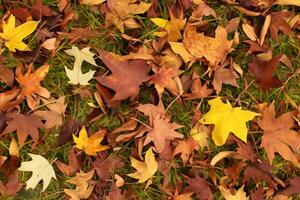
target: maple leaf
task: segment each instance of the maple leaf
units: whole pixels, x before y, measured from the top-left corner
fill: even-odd
[[[262,111],[262,117],[258,121],[258,125],[264,130],[260,147],[262,147],[266,150],[267,154],[270,164],[271,164],[275,156],[276,152],[280,154],[284,159],[292,162],[295,166],[300,167],[299,156],[300,155],[295,153],[298,152],[298,147],[300,143],[300,136],[299,132],[292,130],[294,123],[293,112],[288,112],[284,114],[277,118],[275,118],[275,113],[274,102]]]
[[[21,85],[22,89],[21,94],[25,96],[25,97],[29,97],[34,94],[37,94],[45,98],[49,98],[50,94],[48,90],[40,85],[40,81],[44,79],[47,74],[49,69],[49,65],[47,64],[43,65],[33,72],[31,72],[33,65],[34,64],[30,64],[29,66],[28,64],[28,70],[24,75],[22,72],[22,66],[18,64],[16,71],[16,78],[17,82]]]
[[[196,141],[190,138],[191,139],[185,140],[179,140],[177,145],[173,153],[173,156],[179,154],[181,154],[181,156],[180,156],[184,164],[186,164],[191,156],[191,155],[193,152],[193,151],[198,149],[198,145]]]
[[[272,12],[271,15],[271,23],[269,28],[271,37],[277,41],[279,41],[279,39],[278,32],[281,31],[285,34],[291,36],[295,35],[294,34],[291,28],[291,27],[286,19],[291,17],[291,13],[290,13],[287,11],[282,11],[278,12]]]
[[[74,190],[70,189],[64,189],[64,192],[71,197],[71,199],[77,200],[84,199],[88,199],[88,198],[91,194],[93,190],[95,185],[94,184],[91,180],[94,174],[94,170],[90,170],[89,172],[85,173],[81,171],[79,172],[81,173],[76,173],[76,176],[67,181],[70,183],[76,185],[76,187]]]
[[[107,0],[107,5],[108,7],[111,11],[116,13],[118,17],[119,17],[122,19],[131,18],[133,14],[134,15],[137,14],[141,14],[145,12],[150,8],[151,4],[152,3],[139,2],[141,3],[137,3],[136,4],[137,0]]]
[[[3,27],[2,25],[3,33],[0,33],[0,37],[4,39],[5,41],[5,46],[11,51],[15,53],[16,49],[21,51],[28,50],[30,49],[28,47],[22,40],[33,32],[36,28],[39,22],[40,21],[29,21],[17,27],[15,27],[15,17],[14,15],[10,15],[10,16],[7,21],[8,22],[3,22]]]
[[[208,87],[207,83],[206,82],[203,86],[199,78],[194,78],[192,84],[191,89],[191,93],[184,94],[183,97],[184,97],[188,100],[201,99],[205,98],[212,94],[213,90]]]
[[[81,161],[80,157],[76,155],[75,151],[72,148],[68,156],[69,163],[68,165],[63,163],[60,161],[55,161],[56,166],[58,167],[61,172],[67,176],[68,176],[72,175],[75,171],[79,170],[81,165]]]
[[[25,115],[17,113],[10,113],[6,115],[9,118],[11,118],[11,120],[7,122],[7,127],[4,129],[2,134],[6,134],[12,132],[16,130],[20,147],[22,147],[23,146],[25,141],[29,134],[31,136],[35,144],[36,143],[37,143],[39,139],[39,133],[38,128],[42,128],[43,126],[42,119],[39,117],[33,114],[29,115]]]
[[[6,67],[2,65],[1,61],[0,64],[0,80],[7,84],[7,85],[12,86],[14,81],[14,75],[13,70]]]
[[[17,170],[22,171],[32,171],[32,175],[30,179],[26,182],[26,189],[30,188],[34,189],[38,183],[42,180],[43,180],[43,192],[48,186],[52,178],[56,179],[55,171],[54,170],[50,163],[43,157],[39,155],[32,154],[28,154],[32,159],[31,161],[23,162],[21,163],[21,167]]]
[[[244,191],[243,189],[245,187],[243,186],[236,191],[235,195],[232,195],[229,189],[226,188],[222,186],[219,186],[219,188],[223,196],[226,200],[249,200],[249,196],[248,198],[247,195]]]
[[[248,64],[250,70],[255,77],[256,77],[260,87],[265,90],[271,88],[277,87],[281,85],[282,84],[280,80],[275,76],[273,76],[273,74],[277,67],[280,61],[280,59],[282,55],[278,55],[274,57],[269,61],[265,62],[261,61],[255,56],[253,56],[252,63]]]
[[[3,111],[9,108],[11,108],[19,104],[22,100],[23,99],[15,100],[20,93],[20,89],[13,89],[11,90],[6,92],[0,93],[0,111]]]
[[[165,19],[159,18],[150,18],[151,21],[156,25],[161,28],[165,29],[165,32],[154,32],[154,35],[161,37],[165,36],[167,34],[169,42],[170,41],[176,41],[182,38],[180,31],[182,30],[186,22],[186,19],[183,19],[183,17],[181,14],[181,18],[176,18],[174,15],[170,14],[171,20],[169,21]]]
[[[183,193],[188,193],[190,192],[195,193],[197,198],[205,200],[214,200],[213,195],[209,186],[206,180],[198,175],[198,173],[196,173],[194,177],[184,176],[185,183],[189,185],[185,188],[184,187]]]
[[[154,175],[158,168],[158,164],[155,159],[155,157],[151,148],[150,148],[146,151],[145,158],[145,162],[143,162],[139,161],[132,157],[130,157],[132,167],[134,167],[137,171],[133,173],[127,175],[135,179],[139,179],[138,183],[142,183],[146,181],[152,177]]]
[[[233,85],[231,86],[239,87],[236,81],[236,78],[239,76],[231,69],[226,68],[223,66],[218,66],[214,71],[214,78],[212,82],[213,86],[216,91],[216,92],[218,95],[221,91],[223,83],[224,84]]]
[[[190,54],[198,58],[200,58],[204,57],[209,61],[211,65],[215,65],[224,60],[229,52],[231,51],[232,41],[228,41],[227,38],[227,33],[226,29],[220,26],[218,26],[215,32],[216,35],[215,38],[208,37],[206,36],[202,33],[197,33],[196,28],[196,27],[192,25],[185,29],[183,40],[183,43]]]
[[[202,124],[197,123],[191,130],[190,133],[191,138],[203,149],[206,146],[208,146],[208,136],[210,133],[210,128]]]
[[[20,182],[19,184],[18,173],[16,170],[9,178],[9,180],[5,183],[0,182],[0,191],[1,195],[5,196],[7,195],[12,196],[16,196],[17,192],[22,188],[22,184]]]
[[[94,58],[93,58],[95,54],[89,51],[90,48],[89,47],[79,50],[78,47],[74,46],[72,46],[72,48],[68,50],[64,50],[67,54],[75,57],[75,60],[73,69],[71,70],[66,67],[65,68],[67,76],[70,80],[69,83],[76,85],[77,84],[83,85],[87,85],[89,84],[88,81],[90,81],[92,79],[95,72],[96,71],[91,70],[83,75],[81,68],[83,61],[85,61],[91,64],[96,66],[96,64]]]
[[[114,101],[121,100],[125,99],[129,97],[133,99],[138,95],[139,91],[139,86],[144,82],[148,81],[150,78],[147,73],[151,70],[151,67],[147,64],[145,60],[136,59],[136,60],[125,61],[121,61],[119,56],[115,54],[107,52],[99,48],[98,52],[102,60],[111,71],[113,75],[107,76],[96,77],[96,80],[101,84],[109,88],[113,89],[116,93],[110,101]]]
[[[261,114],[246,110],[242,110],[241,106],[233,108],[229,102],[223,103],[220,97],[218,97],[207,102],[211,107],[209,112],[202,117],[199,122],[205,124],[213,124],[215,125],[214,129],[212,133],[212,139],[214,140],[215,144],[219,146],[224,145],[229,135],[230,131],[231,132],[243,141],[247,143],[247,131],[246,122],[252,120],[255,116],[259,116]]]
[[[49,100],[42,99],[43,103],[46,105],[49,110],[50,111],[41,111],[41,110],[34,112],[34,114],[40,117],[45,120],[46,120],[45,127],[47,129],[60,126],[61,124],[62,126],[62,116],[65,111],[67,106],[65,103],[65,97],[60,97],[62,98],[56,99],[52,98]]]
[[[299,189],[300,181],[300,177],[295,177],[291,179],[287,182],[289,182],[289,186],[283,190],[279,192],[279,194],[288,195],[296,194],[300,193],[300,187]]]
[[[79,133],[79,137],[77,137],[74,135],[73,134],[73,139],[76,144],[76,146],[75,147],[85,152],[86,154],[96,156],[98,152],[106,150],[110,148],[109,146],[103,145],[100,144],[104,137],[105,133],[105,131],[104,130],[100,130],[91,136],[89,138],[86,130],[84,126]]]

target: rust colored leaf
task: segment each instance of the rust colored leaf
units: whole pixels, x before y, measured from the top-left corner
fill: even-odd
[[[273,75],[280,61],[281,55],[278,55],[274,57],[269,61],[265,62],[261,61],[255,56],[253,56],[252,63],[248,64],[249,68],[252,73],[256,78],[261,88],[265,90],[268,89],[277,87],[281,85],[282,84],[280,80],[280,79]]]
[[[80,170],[81,166],[81,160],[80,156],[76,155],[75,151],[72,148],[68,156],[69,163],[68,165],[60,161],[59,160],[55,161],[56,166],[58,167],[61,172],[67,176],[73,175],[76,171]]]
[[[19,145],[21,147],[23,146],[26,139],[29,135],[31,136],[35,144],[36,143],[37,143],[39,139],[39,131],[38,129],[43,127],[42,119],[37,116],[33,114],[29,115],[25,115],[17,113],[10,113],[5,116],[11,119],[10,121],[7,121],[7,126],[4,130],[2,134],[5,134],[10,133],[14,131],[17,131],[17,133]]]
[[[130,97],[132,100],[138,95],[140,88],[139,88],[142,83],[148,81],[150,77],[148,73],[151,69],[144,60],[139,60],[121,61],[119,56],[115,54],[107,52],[99,48],[98,52],[102,60],[111,71],[113,75],[107,76],[100,76],[96,77],[96,80],[103,85],[114,90],[116,92],[114,96],[111,100],[112,101],[122,100]]]
[[[275,156],[275,153],[279,153],[284,159],[292,162],[295,166],[299,168],[300,166],[299,158],[300,158],[298,151],[298,147],[300,143],[300,133],[293,130],[292,129],[294,125],[293,112],[288,112],[283,114],[277,118],[275,118],[275,113],[274,102],[262,111],[262,116],[258,122],[259,126],[264,130],[262,138],[261,146],[260,147],[264,148],[267,153],[268,158],[270,163],[271,164]]]

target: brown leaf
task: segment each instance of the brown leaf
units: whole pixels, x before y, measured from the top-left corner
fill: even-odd
[[[272,12],[271,15],[271,23],[269,28],[271,37],[277,41],[279,40],[278,32],[281,31],[285,34],[291,36],[295,35],[294,34],[289,24],[285,21],[285,17],[289,17],[292,15],[287,11],[282,11],[278,12]]]
[[[281,55],[278,55],[274,57],[269,61],[265,62],[261,61],[255,56],[253,56],[252,63],[248,64],[249,68],[251,72],[256,78],[261,88],[265,90],[268,89],[277,87],[281,85],[282,84],[280,80],[275,76],[273,74],[277,67],[280,61]]]
[[[194,78],[193,81],[191,89],[191,93],[184,94],[183,97],[184,97],[188,100],[201,99],[205,98],[209,96],[213,93],[213,91],[212,89],[208,87],[207,83],[206,82],[203,86],[201,83],[201,80],[198,78]]]
[[[14,74],[12,69],[7,68],[0,63],[0,81],[2,81],[7,84],[7,85],[12,86],[14,81]]]
[[[30,11],[35,18],[37,19],[41,19],[44,16],[48,16],[46,17],[57,15],[57,13],[52,10],[47,6],[43,5],[42,0],[36,0],[34,5],[32,7]]]
[[[222,85],[225,84],[231,85],[237,87],[239,87],[236,81],[236,79],[238,76],[233,70],[226,68],[222,67],[218,67],[215,69],[214,78],[212,82],[213,86],[216,91],[217,94],[219,94],[222,88]]]
[[[69,40],[70,38],[70,43],[74,43],[75,41],[77,42],[82,41],[86,41],[92,37],[94,37],[98,34],[100,34],[96,31],[92,31],[90,26],[83,28],[71,28],[71,31],[68,33],[64,32],[60,32],[57,34],[64,36],[66,36]]]
[[[80,170],[81,166],[81,157],[77,155],[76,154],[74,150],[75,149],[71,149],[69,154],[68,157],[69,163],[68,165],[63,163],[60,161],[59,160],[55,161],[55,163],[58,168],[64,175],[69,176],[73,174],[76,171]]]
[[[119,168],[123,167],[124,164],[121,158],[117,157],[108,157],[103,153],[101,154],[104,154],[100,156],[96,158],[97,159],[93,162],[93,166],[99,178],[105,180],[110,179],[110,174],[114,172],[117,168]]]
[[[213,195],[209,186],[206,180],[197,174],[194,178],[188,177],[189,176],[184,176],[184,178],[185,182],[189,185],[183,190],[183,193],[187,193],[191,192],[196,194],[196,197],[202,200],[213,200]]]
[[[107,76],[100,76],[96,77],[96,80],[103,85],[114,90],[115,94],[111,101],[123,100],[129,97],[133,100],[137,96],[139,92],[139,88],[142,83],[148,81],[150,77],[148,74],[151,68],[144,60],[139,60],[121,61],[119,56],[115,54],[107,52],[101,49],[98,49],[98,52],[102,60],[111,71],[113,75]]]
[[[180,156],[184,164],[186,164],[191,156],[194,150],[197,150],[199,146],[198,145],[196,141],[190,138],[191,139],[184,140],[180,140],[179,139],[178,144],[173,152],[173,156],[178,155],[176,154],[181,154]]]
[[[3,111],[14,107],[18,105],[22,100],[23,99],[16,100],[16,99],[19,94],[21,90],[19,89],[13,89],[11,90],[6,92],[0,93],[0,111]]]
[[[252,179],[256,184],[263,180],[264,181],[269,184],[272,188],[277,189],[277,187],[274,181],[273,180],[273,176],[271,172],[272,168],[272,166],[266,161],[261,162],[263,163],[259,163],[257,162],[250,165],[245,169],[244,174],[243,183],[248,183]]]
[[[117,184],[112,183],[114,184],[111,184],[110,191],[108,195],[105,199],[106,200],[125,200],[125,198],[121,191],[116,185]]]
[[[39,131],[38,129],[43,127],[42,119],[39,117],[33,114],[29,115],[25,115],[17,113],[10,113],[5,116],[12,119],[11,120],[7,122],[7,126],[4,130],[2,134],[5,134],[10,133],[14,131],[17,131],[18,140],[20,148],[23,146],[25,141],[29,134],[31,136],[34,142],[34,143],[38,143],[39,137]]]
[[[215,31],[215,38],[205,36],[203,33],[197,33],[196,28],[196,27],[191,25],[185,30],[184,35],[183,42],[187,50],[194,56],[198,58],[200,58],[204,57],[209,61],[211,65],[215,65],[222,61],[224,61],[227,55],[231,50],[232,42],[227,40],[227,33],[226,29],[220,26],[219,25]]]
[[[65,97],[59,97],[61,98],[57,99],[52,98],[48,100],[44,99],[42,99],[43,103],[46,105],[49,110],[50,111],[41,111],[41,110],[34,112],[34,114],[40,117],[44,120],[46,121],[45,126],[46,129],[49,129],[54,127],[58,127],[62,125],[62,115],[63,115],[65,111],[67,106],[65,103]]]
[[[18,171],[15,171],[14,174],[11,175],[7,183],[4,183],[0,182],[0,192],[2,196],[8,195],[11,196],[16,196],[17,192],[22,188],[22,184],[20,182],[19,184]]]
[[[260,147],[262,147],[266,150],[267,154],[270,164],[271,164],[275,156],[276,152],[280,154],[284,159],[292,162],[296,167],[300,167],[298,148],[300,141],[300,133],[293,130],[292,129],[294,125],[293,112],[288,112],[283,114],[279,117],[275,119],[275,113],[274,102],[262,111],[262,117],[258,120],[258,125],[264,130]]]
[[[300,193],[300,186],[299,188],[300,182],[300,177],[295,177],[289,180],[289,186],[283,190],[278,193],[284,195],[289,195],[296,194]]]
[[[57,145],[60,146],[68,142],[68,141],[72,141],[72,134],[74,134],[78,132],[81,124],[82,123],[78,120],[76,120],[71,117],[67,117],[67,119],[65,123],[61,129],[59,136],[57,139]]]

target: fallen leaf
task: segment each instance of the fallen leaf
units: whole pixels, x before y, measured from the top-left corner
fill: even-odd
[[[203,33],[197,33],[196,28],[196,27],[191,25],[185,30],[183,39],[183,43],[188,51],[194,56],[198,58],[200,58],[204,57],[209,61],[211,65],[215,65],[222,61],[224,61],[227,55],[231,50],[232,42],[227,40],[227,33],[226,29],[220,26],[219,25],[215,31],[215,38],[205,36]]]
[[[226,84],[231,85],[236,87],[240,87],[239,86],[237,83],[236,78],[239,76],[233,70],[229,68],[225,68],[224,66],[218,66],[214,71],[214,78],[212,82],[213,86],[216,91],[216,92],[218,95],[221,91],[223,84]]]
[[[0,80],[7,84],[7,85],[12,86],[14,81],[14,75],[13,70],[4,66],[0,63]]]
[[[183,193],[179,195],[177,190],[176,189],[174,196],[174,200],[192,200],[192,197],[190,197],[194,194],[191,192],[187,193]]]
[[[275,3],[275,4],[282,5],[289,5],[300,6],[300,1],[298,0],[276,0]]]
[[[207,83],[206,82],[203,86],[201,83],[201,80],[198,78],[194,78],[196,79],[193,79],[191,90],[191,93],[184,94],[183,97],[184,97],[188,100],[201,99],[205,98],[209,96],[213,93],[213,89],[209,88]]]
[[[261,143],[261,147],[265,149],[270,163],[271,164],[275,156],[276,152],[280,154],[284,159],[292,162],[295,166],[299,168],[300,166],[299,158],[298,147],[300,143],[300,136],[299,132],[292,130],[294,123],[293,114],[292,112],[288,112],[284,114],[277,118],[275,118],[275,113],[274,102],[262,111],[262,117],[258,121],[258,125],[264,130]]]
[[[100,130],[91,136],[89,138],[86,130],[84,126],[79,133],[79,137],[76,137],[73,133],[73,139],[76,145],[74,146],[77,148],[83,151],[88,155],[96,156],[98,152],[106,150],[110,148],[109,146],[103,145],[100,144],[104,137],[105,133],[105,131],[104,130]]]
[[[67,176],[69,176],[73,174],[74,172],[79,170],[81,166],[81,161],[80,157],[76,155],[75,151],[72,148],[68,156],[69,163],[68,165],[58,160],[55,161],[55,163],[58,168],[61,172]]]
[[[210,128],[202,124],[197,123],[191,130],[190,133],[190,135],[197,143],[202,149],[207,146],[208,146],[208,138],[211,131]]]
[[[73,191],[73,189],[64,189],[64,192],[71,197],[72,200],[88,199],[91,194],[93,190],[95,185],[91,183],[91,180],[94,174],[94,170],[90,170],[89,172],[85,173],[81,171],[79,172],[81,173],[76,173],[76,176],[67,181],[70,183],[76,185],[76,187]]]
[[[185,140],[180,140],[179,139],[178,144],[173,152],[173,156],[180,154],[180,156],[184,164],[186,164],[191,156],[194,150],[198,150],[198,145],[196,141],[192,139],[189,139]]]
[[[181,193],[191,193],[189,192],[195,193],[197,198],[205,200],[213,200],[214,198],[210,188],[206,180],[198,175],[197,173],[195,176],[196,177],[192,177],[184,176],[184,180],[187,185],[188,183],[188,186],[184,188],[183,192]]]
[[[33,114],[29,115],[25,115],[17,113],[10,113],[5,116],[12,119],[11,120],[7,122],[7,127],[4,129],[2,134],[5,134],[10,133],[17,130],[17,134],[20,147],[22,147],[23,146],[25,141],[29,134],[31,136],[34,142],[34,143],[38,143],[39,137],[39,133],[38,129],[43,127],[42,119],[37,116]]]
[[[46,121],[45,124],[45,128],[48,129],[61,126],[63,122],[62,121],[62,116],[66,110],[67,104],[65,104],[65,97],[61,97],[57,99],[52,98],[48,100],[44,99],[42,99],[43,103],[46,105],[49,110],[50,111],[43,111],[39,110],[33,113],[36,115],[40,117],[44,120]]]
[[[8,22],[3,22],[2,28],[4,33],[0,33],[0,37],[4,39],[5,41],[5,46],[11,51],[15,53],[16,49],[22,51],[29,50],[29,48],[22,40],[33,32],[36,28],[39,22],[37,21],[29,21],[17,27],[15,27],[15,17],[14,15],[10,15],[10,16],[7,21]]]
[[[151,148],[150,148],[146,151],[145,158],[145,162],[143,162],[139,161],[132,157],[130,157],[131,162],[131,166],[135,168],[137,171],[133,173],[128,174],[128,176],[132,177],[132,178],[140,180],[138,182],[138,183],[142,183],[146,181],[152,177],[154,175],[158,168],[158,164],[155,159],[155,157]]]
[[[272,12],[271,15],[271,23],[269,29],[271,37],[277,41],[279,41],[279,39],[278,32],[281,31],[285,34],[291,36],[295,35],[294,34],[290,26],[286,20],[285,22],[285,18],[287,18],[291,16],[291,14],[287,11],[280,11],[278,12]]]
[[[145,12],[150,8],[151,4],[152,3],[147,3],[140,1],[140,3],[137,3],[137,0],[107,0],[107,5],[109,9],[117,14],[117,16],[121,18],[122,19],[130,18],[133,15],[137,14],[141,14]]]
[[[22,65],[18,65],[16,71],[16,78],[17,82],[21,85],[22,91],[21,89],[21,94],[25,96],[25,97],[29,97],[34,94],[37,94],[45,98],[49,98],[50,94],[48,90],[40,85],[40,82],[44,79],[47,74],[49,70],[49,65],[45,64],[33,72],[31,72],[33,65],[34,64],[30,64],[29,66],[28,64],[28,71],[24,74],[23,75],[22,69]]]
[[[32,154],[28,154],[32,159],[31,161],[23,162],[21,163],[21,167],[17,170],[22,171],[32,171],[32,175],[30,179],[26,182],[26,190],[30,188],[34,189],[38,183],[42,180],[43,180],[43,192],[48,186],[52,178],[56,179],[55,171],[54,170],[50,163],[43,157],[39,155]]]
[[[300,193],[300,189],[299,187],[300,181],[300,177],[295,177],[289,180],[289,186],[283,190],[278,193],[284,195],[289,195],[296,194]]]
[[[274,57],[269,61],[265,62],[260,61],[257,57],[253,56],[252,63],[248,64],[250,70],[252,74],[256,77],[259,84],[261,88],[265,90],[270,88],[274,88],[279,86],[282,84],[280,80],[280,79],[273,75],[273,74],[277,67],[280,61],[281,55],[278,55]]]
[[[80,2],[79,0],[80,4],[93,5],[97,5],[102,3],[106,1],[107,0],[80,0]]]
[[[223,196],[226,200],[249,200],[249,196],[248,198],[247,195],[244,191],[243,189],[245,187],[243,186],[237,190],[235,194],[233,196],[230,191],[230,190],[222,186],[219,186],[219,188]]]
[[[95,54],[91,52],[90,53],[89,47],[79,50],[78,47],[74,46],[72,46],[72,48],[68,50],[65,51],[67,54],[75,57],[75,60],[73,69],[71,70],[66,67],[65,68],[67,76],[70,80],[69,83],[76,85],[77,84],[83,85],[87,85],[89,84],[88,82],[92,79],[95,72],[95,71],[90,70],[89,72],[83,74],[81,68],[83,61],[85,61],[91,64],[96,66],[96,64],[94,58],[93,58]]]
[[[21,103],[22,100],[16,100],[17,97],[20,93],[20,89],[13,89],[11,90],[6,92],[0,93],[0,111],[3,111],[16,106],[20,103]]]
[[[68,116],[65,122],[62,127],[58,137],[57,140],[56,144],[59,146],[60,146],[68,142],[68,141],[72,141],[72,134],[76,133],[80,130],[79,129],[81,122],[78,120],[74,120],[73,118],[69,117]]]
[[[16,171],[11,175],[8,181],[9,182],[4,183],[0,182],[0,191],[1,195],[5,196],[7,195],[12,196],[16,196],[18,191],[22,188],[22,184],[20,182],[19,184],[18,172]]]
[[[205,124],[214,124],[215,126],[212,133],[212,139],[214,140],[215,144],[219,146],[223,145],[226,141],[229,134],[231,132],[243,141],[246,142],[247,140],[247,131],[246,122],[252,120],[255,116],[259,116],[261,114],[246,110],[242,110],[242,107],[233,108],[229,102],[223,103],[220,97],[216,97],[218,98],[213,99],[208,102],[211,107],[209,112],[202,117],[199,122]]]
[[[242,27],[244,32],[251,41],[258,41],[258,36],[256,35],[254,27],[253,27],[247,23],[246,22],[242,24]]]
[[[151,77],[147,75],[151,68],[147,65],[146,61],[140,59],[127,61],[121,61],[119,56],[115,54],[107,52],[99,48],[98,52],[102,60],[111,71],[113,75],[107,76],[99,76],[95,79],[101,84],[109,88],[113,89],[116,93],[110,101],[114,101],[121,100],[125,99],[129,97],[133,100],[137,96],[139,92],[139,86],[144,82],[148,81]]]

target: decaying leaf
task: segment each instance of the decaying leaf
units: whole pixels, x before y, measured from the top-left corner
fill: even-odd
[[[216,145],[220,146],[225,143],[230,132],[234,134],[243,141],[246,142],[247,140],[247,131],[246,122],[252,120],[255,116],[259,116],[260,114],[248,110],[244,110],[240,107],[233,108],[229,102],[223,103],[220,97],[216,98],[208,102],[211,107],[208,113],[207,113],[201,118],[199,122],[205,124],[214,124],[215,126],[212,133],[212,138]]]

